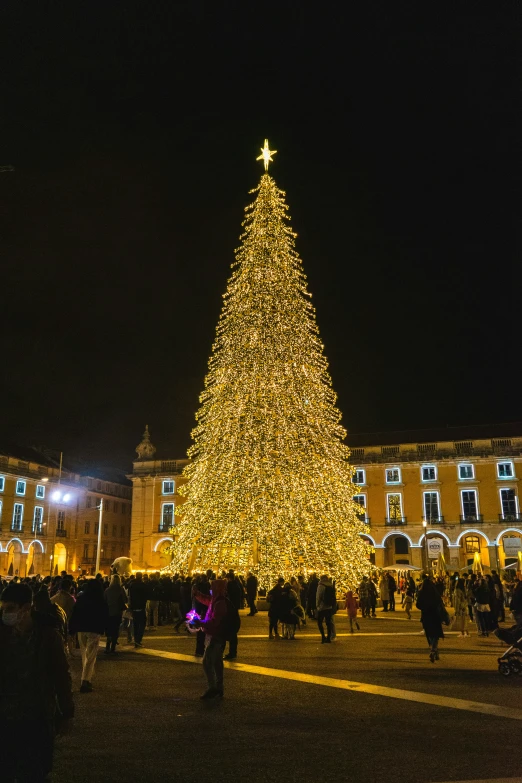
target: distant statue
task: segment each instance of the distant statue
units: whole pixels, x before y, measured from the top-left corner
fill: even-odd
[[[142,440],[139,445],[135,449],[138,456],[138,460],[143,460],[152,459],[156,453],[156,449],[152,443],[151,443],[148,425],[146,425]]]

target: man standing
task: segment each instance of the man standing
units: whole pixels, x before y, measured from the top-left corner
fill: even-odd
[[[52,768],[55,729],[59,734],[66,733],[74,714],[70,674],[62,640],[58,632],[47,625],[41,625],[31,611],[32,591],[28,585],[12,583],[1,592],[0,641],[0,720],[2,744],[6,751],[2,755],[1,779],[7,783],[17,780],[38,783],[46,779]]]
[[[76,601],[75,600],[71,593],[72,587],[72,580],[69,578],[64,578],[61,583],[60,588],[56,594],[50,599],[52,604],[58,605],[64,612],[66,616],[67,626],[66,645],[66,649],[69,655],[71,655],[74,648],[74,641],[73,636],[68,633],[68,625]]]
[[[227,574],[227,596],[230,602],[237,611],[240,609],[243,595],[243,588],[239,581],[235,576],[232,570]],[[231,633],[229,643],[229,651],[224,660],[232,660],[237,658],[237,650],[238,642],[237,633]]]
[[[143,582],[142,572],[137,572],[135,580],[131,582],[128,589],[129,595],[129,607],[132,612],[134,628],[134,632],[135,648],[143,647],[142,641],[146,623],[147,589],[147,585]]]
[[[269,604],[268,614],[269,622],[269,639],[274,638],[274,633],[276,640],[280,638],[278,630],[278,624],[280,617],[280,606],[284,583],[284,578],[280,577],[277,583],[269,592],[267,596],[267,600]]]
[[[318,585],[316,598],[317,612],[317,621],[318,627],[321,633],[322,643],[330,643],[332,634],[332,617],[334,609],[334,604],[336,604],[336,592],[332,581],[327,575],[323,575],[320,580]],[[326,625],[326,634],[325,636],[323,625],[323,620]]]
[[[205,641],[206,645],[203,660],[203,666],[209,687],[200,699],[205,700],[223,696],[223,654],[225,646],[227,633],[227,619],[228,609],[226,596],[227,586],[227,581],[223,579],[216,579],[211,582],[211,595],[195,592],[195,599],[208,607],[204,620],[196,622],[205,632],[206,636]]]
[[[397,588],[396,580],[389,571],[387,577],[388,581],[389,603],[389,611],[395,611],[395,595]]]
[[[246,583],[246,587],[247,603],[250,611],[248,616],[254,616],[258,611],[256,606],[256,602],[258,589],[258,581],[255,575],[254,576],[250,571],[247,576]]]

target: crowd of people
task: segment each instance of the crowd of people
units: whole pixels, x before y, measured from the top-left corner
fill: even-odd
[[[259,599],[265,601],[268,612],[268,640],[295,640],[296,631],[311,621],[317,624],[322,644],[330,644],[336,637],[335,617],[340,608],[346,610],[351,634],[360,629],[358,618],[376,619],[378,607],[384,613],[397,611],[398,602],[409,620],[415,602],[429,646],[429,657],[433,663],[439,659],[438,641],[444,637],[443,626],[450,623],[448,607],[454,608],[453,629],[462,637],[468,635],[469,622],[475,622],[479,636],[487,636],[504,620],[508,606],[517,625],[522,623],[522,581],[502,581],[494,570],[490,575],[453,573],[434,577],[423,574],[416,582],[411,572],[394,575],[389,571],[364,577],[356,588],[341,594],[335,583],[327,574],[279,578],[270,590],[261,592],[255,574],[238,575],[231,570],[218,576],[210,570],[203,574],[133,574],[74,578],[63,571],[59,576],[1,579],[0,666],[0,722],[8,727],[3,737],[12,749],[8,755],[5,781],[43,780],[51,768],[54,734],[66,732],[74,713],[68,658],[79,648],[82,666],[79,693],[91,693],[100,643],[104,636],[106,656],[117,656],[119,643],[142,647],[145,630],[153,634],[158,627],[170,625],[178,633],[195,634],[195,657],[202,657],[208,688],[201,698],[206,700],[223,697],[223,660],[234,660],[238,653],[239,610],[248,607],[250,617],[258,613]],[[28,731],[36,739],[33,755],[23,754],[23,745]]]

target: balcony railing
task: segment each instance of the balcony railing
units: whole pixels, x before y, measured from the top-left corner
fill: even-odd
[[[167,534],[171,532],[174,525],[173,523],[169,524],[159,523],[158,528],[158,532],[161,533],[167,533]]]
[[[518,513],[501,513],[498,515],[500,523],[520,523],[522,520],[522,514]]]
[[[19,525],[15,523],[12,523],[10,528],[11,532],[16,533],[22,533],[23,531],[22,525]]]
[[[467,515],[460,515],[460,524],[473,524],[482,523],[484,518],[482,514],[471,514]]]
[[[67,530],[63,529],[57,529],[55,534],[57,538],[58,537],[67,537],[68,535],[68,534]]]
[[[407,518],[403,516],[401,517],[392,518],[386,517],[385,520],[385,525],[394,526],[406,525],[407,523]]]
[[[366,515],[367,514],[356,514],[357,518],[359,521],[360,522],[366,522],[367,525],[369,525],[371,521],[369,516],[368,518]]]
[[[445,524],[444,516],[438,515],[440,516],[425,516],[423,517],[423,521],[427,522],[428,525],[435,524]]]

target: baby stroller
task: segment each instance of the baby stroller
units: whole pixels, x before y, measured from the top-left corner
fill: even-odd
[[[522,675],[522,624],[517,624],[508,629],[499,628],[494,631],[495,635],[502,641],[510,645],[504,653],[498,660],[498,670],[502,675],[507,676],[514,674]]]

